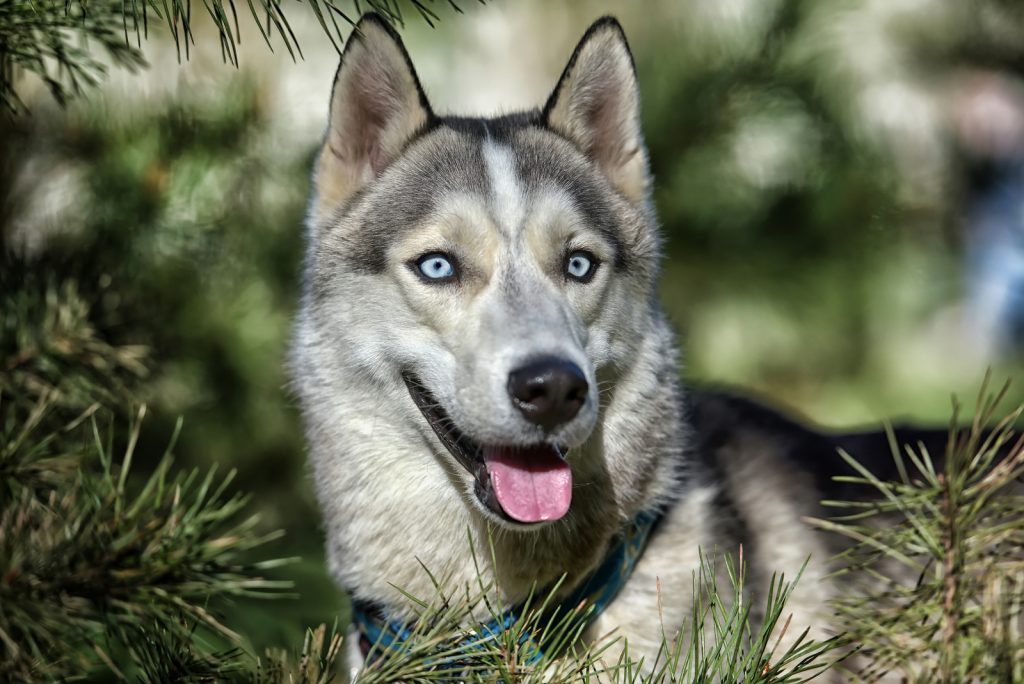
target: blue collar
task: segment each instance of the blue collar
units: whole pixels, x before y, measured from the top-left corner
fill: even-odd
[[[644,512],[638,515],[623,531],[619,541],[609,552],[599,567],[566,597],[547,606],[545,613],[553,616],[578,615],[572,632],[578,634],[598,616],[612,602],[631,575],[646,546],[650,534],[661,518],[661,513]],[[353,608],[353,620],[360,634],[360,642],[364,656],[379,657],[389,651],[396,652],[408,647],[413,637],[413,629],[405,624],[389,619],[371,605],[356,603]],[[518,621],[528,606],[528,602],[505,611],[499,618],[476,626],[474,634],[463,642],[468,650],[481,641],[498,636]],[[528,662],[532,664],[543,656],[539,638],[529,638],[530,646]],[[546,624],[546,621],[536,621],[531,624]],[[580,610],[581,606],[590,610]]]

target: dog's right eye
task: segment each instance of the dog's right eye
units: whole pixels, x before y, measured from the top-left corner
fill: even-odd
[[[419,257],[416,262],[416,267],[420,275],[426,280],[432,282],[447,282],[455,279],[457,274],[454,258],[446,254],[438,252],[432,252]]]

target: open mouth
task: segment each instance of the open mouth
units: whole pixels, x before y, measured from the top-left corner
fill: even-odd
[[[526,446],[492,445],[479,444],[460,431],[439,403],[419,379],[409,373],[403,373],[403,378],[413,400],[441,442],[458,462],[475,478],[474,492],[484,506],[504,520],[522,524],[532,524],[557,520],[565,516],[570,506],[572,494],[572,474],[561,449],[553,445],[542,443]]]

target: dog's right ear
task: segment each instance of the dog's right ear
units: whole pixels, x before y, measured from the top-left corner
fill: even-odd
[[[329,125],[315,171],[313,204],[312,208],[314,219],[323,218],[340,206],[356,192],[382,173],[395,159],[409,140],[426,125],[433,115],[408,55],[397,32],[379,15],[369,12],[361,18],[347,41],[335,79],[330,109]]]
[[[638,86],[633,58],[621,25],[613,17],[605,17],[595,22],[584,34],[543,110],[543,117],[549,127],[576,144],[606,175],[613,185],[632,201],[640,203],[646,199],[650,189],[647,156],[641,129]]]

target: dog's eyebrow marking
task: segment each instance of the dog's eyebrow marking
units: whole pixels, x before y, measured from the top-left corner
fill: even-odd
[[[379,181],[387,186],[383,192],[375,192],[380,185],[375,184],[355,195],[323,228],[315,248],[322,263],[336,265],[325,267],[320,284],[315,279],[313,291],[319,297],[324,295],[330,282],[330,271],[343,265],[359,273],[378,274],[386,270],[388,249],[419,226],[437,207],[439,200],[468,189],[483,195],[485,182],[485,164],[478,146],[449,138],[435,143],[427,151],[405,156],[394,164],[396,172],[392,178]],[[359,218],[355,224],[340,228],[346,216],[355,213]]]
[[[605,190],[593,182],[573,163],[557,156],[535,144],[519,144],[519,165],[517,171],[529,193],[533,195],[545,188],[554,187],[564,191],[573,203],[576,210],[585,217],[588,226],[602,235],[614,248],[614,264],[616,268],[625,268],[628,260],[621,229],[616,222],[614,208],[610,203]]]
[[[522,186],[518,177],[517,166],[512,150],[508,146],[494,143],[489,136],[482,143],[483,158],[489,187],[489,200],[496,224],[501,231],[513,234],[523,226],[526,204]]]

